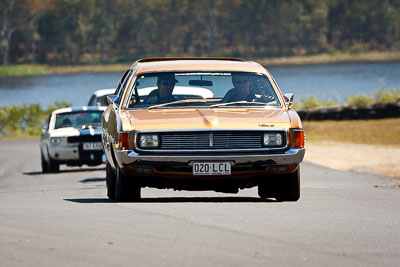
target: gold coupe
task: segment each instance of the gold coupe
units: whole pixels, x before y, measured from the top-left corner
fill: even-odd
[[[168,188],[179,190],[211,190],[228,193],[237,193],[239,189],[258,187],[258,195],[262,198],[274,198],[279,201],[297,201],[300,196],[300,165],[305,153],[303,128],[298,114],[290,107],[293,100],[293,94],[283,95],[271,74],[258,63],[235,58],[145,58],[137,61],[125,72],[114,94],[107,97],[108,105],[102,116],[102,142],[106,157],[106,172],[107,194],[110,199],[118,201],[139,201],[141,197],[141,188],[150,187],[163,189]]]

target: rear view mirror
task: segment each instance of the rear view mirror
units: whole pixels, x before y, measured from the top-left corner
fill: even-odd
[[[118,97],[117,95],[108,95],[107,98],[107,102],[108,104],[112,104]]]
[[[190,80],[189,83],[189,85],[199,86],[203,87],[204,86],[213,86],[213,82],[212,81],[204,80]]]

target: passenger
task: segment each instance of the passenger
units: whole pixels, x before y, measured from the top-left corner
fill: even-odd
[[[168,74],[162,74],[158,76],[157,83],[157,89],[152,91],[147,97],[147,102],[145,103],[152,104],[159,104],[171,102],[176,101],[176,100],[172,95],[175,85],[178,81],[175,79],[175,75],[170,73],[166,73]]]
[[[250,89],[251,82],[249,77],[245,75],[236,74],[232,74],[232,83],[234,87],[227,92],[222,101],[223,102],[247,101],[251,102],[255,100],[255,96]]]

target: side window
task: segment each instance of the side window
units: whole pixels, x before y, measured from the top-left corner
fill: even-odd
[[[120,104],[121,99],[126,86],[127,82],[131,76],[132,74],[132,70],[127,70],[129,71],[126,71],[118,85],[118,86],[115,92],[115,95],[118,95],[118,97],[115,102],[115,103]]]
[[[51,113],[47,121],[46,127],[46,131],[48,131],[50,126],[50,122],[52,115]]]
[[[120,90],[122,84],[124,80],[128,74],[130,70],[127,70],[122,77],[118,84],[118,85],[114,94],[117,95],[118,95],[118,93]]]
[[[94,95],[93,94],[89,101],[88,106],[94,106],[96,101],[96,96]]]

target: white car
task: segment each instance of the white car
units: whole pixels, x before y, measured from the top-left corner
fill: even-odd
[[[185,86],[176,86],[173,91],[173,95],[178,97],[189,96],[196,96],[204,98],[212,98],[214,95],[212,91],[206,88],[197,87],[197,88]],[[87,106],[108,106],[107,100],[107,96],[115,94],[115,89],[101,89],[94,92],[89,101]],[[157,89],[157,87],[149,87],[145,89],[140,89],[138,93],[141,96],[146,96],[153,90]]]
[[[214,93],[209,89],[200,87],[178,86],[175,86],[172,95],[177,97],[177,99],[184,97],[201,98],[210,98],[214,97]],[[153,87],[149,87],[141,89],[138,89],[138,95],[141,96],[147,96],[154,90],[158,88],[155,86]]]
[[[101,139],[101,116],[106,107],[84,107],[64,108],[53,111],[40,137],[41,164],[43,172],[58,172],[60,168],[60,164],[66,164],[70,166],[81,166],[85,164],[89,166],[95,166],[103,163],[103,151]]]
[[[91,97],[88,103],[88,106],[108,106],[107,99],[106,99],[108,95],[110,95],[114,94],[115,90],[116,89],[99,89],[101,90],[96,90]]]

